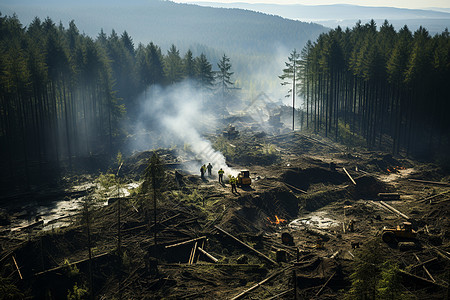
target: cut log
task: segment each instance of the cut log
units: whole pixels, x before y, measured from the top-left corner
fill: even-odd
[[[354,185],[356,185],[356,182],[355,181],[350,174],[349,174],[345,168],[344,166],[343,169],[346,174]]]
[[[242,245],[247,248],[254,252],[269,262],[276,265],[277,263],[262,253],[250,246],[245,243],[239,239],[235,237],[229,233],[217,226],[214,226],[216,229],[228,236]]]
[[[399,200],[400,198],[400,194],[398,193],[378,193],[378,197],[382,199],[389,200]]]
[[[195,260],[196,251],[198,243],[198,242],[197,240],[194,244],[194,245],[191,251],[190,257],[188,263],[189,264],[193,264]]]
[[[20,279],[23,280],[22,273],[21,275],[20,269],[14,256],[13,254],[12,257],[14,263],[19,275]]]
[[[404,218],[408,220],[411,219],[408,216],[391,206],[387,204],[383,201],[380,201],[381,205],[382,204],[395,213]]]
[[[206,236],[201,236],[203,237],[197,237],[199,238],[192,239],[185,241],[170,245],[164,247],[167,248],[165,249],[178,246],[198,241],[202,239],[206,239]]]
[[[293,266],[288,266],[282,270],[271,275],[265,279],[256,284],[250,288],[246,290],[232,298],[230,299],[232,300],[236,300],[241,298],[250,292],[254,290],[263,284],[267,282],[277,276],[289,269],[293,268]]]
[[[408,179],[409,181],[414,182],[425,183],[430,184],[434,184],[446,186],[450,186],[450,183],[440,182],[430,181],[414,179]]]
[[[215,262],[218,262],[218,259],[213,256],[207,252],[203,249],[199,247],[198,250],[213,261],[213,262],[217,263]]]

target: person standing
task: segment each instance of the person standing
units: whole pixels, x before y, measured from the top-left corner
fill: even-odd
[[[234,193],[238,193],[237,190],[236,186],[237,182],[236,178],[233,176],[231,176],[230,181],[232,191],[233,195]]]
[[[222,168],[220,168],[220,170],[218,172],[219,179],[219,183],[223,184],[224,182],[223,183],[223,178],[224,172]]]
[[[212,176],[212,169],[213,167],[210,162],[207,167],[208,172],[208,176]]]
[[[201,174],[201,178],[204,179],[204,175],[206,167],[205,169],[205,165],[202,165],[200,169]]]

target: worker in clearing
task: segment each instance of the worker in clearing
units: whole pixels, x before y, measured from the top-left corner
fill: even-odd
[[[220,168],[220,170],[218,172],[219,179],[219,183],[223,184],[224,183],[223,180],[223,176],[224,172],[222,168]]]
[[[202,165],[200,169],[201,177],[203,179],[204,179],[204,175],[206,171],[206,166],[204,165]]]
[[[236,193],[234,192],[238,193],[237,190],[236,186],[237,182],[237,180],[234,176],[230,176],[230,181],[232,192],[232,193]]]
[[[208,176],[212,176],[212,169],[213,167],[210,162],[207,167],[208,172]]]

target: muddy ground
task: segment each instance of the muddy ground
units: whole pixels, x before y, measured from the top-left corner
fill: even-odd
[[[120,178],[115,177],[102,186],[94,183],[92,176],[77,176],[77,186],[88,185],[83,191],[67,190],[66,201],[81,196],[79,209],[58,226],[42,228],[38,219],[16,225],[24,213],[4,209],[0,240],[0,263],[3,285],[27,298],[61,299],[74,294],[87,299],[89,289],[97,299],[294,299],[343,299],[351,287],[351,277],[359,252],[374,240],[381,246],[384,260],[394,260],[398,263],[402,292],[412,299],[442,299],[448,297],[450,254],[449,176],[440,167],[386,154],[360,149],[350,149],[322,137],[297,133],[267,135],[250,131],[233,140],[220,140],[231,145],[234,151],[226,156],[229,164],[233,169],[249,168],[252,180],[251,187],[238,187],[238,193],[232,193],[229,183],[219,184],[215,175],[202,180],[199,175],[190,175],[183,171],[181,161],[174,150],[157,150],[165,164],[166,174],[162,193],[158,197],[155,215],[153,193],[143,194],[137,189],[117,192],[117,182],[123,187],[135,186],[153,152],[139,152],[125,161]],[[392,228],[408,220],[418,232],[417,239],[395,241],[389,244],[380,241],[383,227]],[[380,198],[379,193],[390,193],[394,199]],[[183,175],[175,181],[175,171]]]

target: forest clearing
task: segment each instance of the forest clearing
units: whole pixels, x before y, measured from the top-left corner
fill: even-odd
[[[450,126],[449,117],[450,41],[448,29],[433,36],[422,25],[413,33],[406,25],[396,30],[388,20],[377,26],[374,20],[347,28],[330,29],[309,23],[235,9],[209,9],[155,0],[152,4],[159,18],[177,12],[185,20],[169,30],[153,25],[163,36],[170,30],[179,36],[183,29],[213,38],[175,46],[174,41],[135,41],[126,30],[89,36],[71,20],[68,25],[37,17],[24,26],[17,15],[0,16],[0,286],[0,299],[421,299],[450,299]],[[188,16],[183,9],[201,15],[203,19]]]
[[[202,180],[199,175],[190,175],[180,169],[181,161],[170,148],[156,151],[164,167],[164,180],[154,208],[153,194],[128,186],[130,192],[125,193],[127,183],[143,181],[142,175],[154,152],[149,151],[138,153],[122,162],[121,176],[102,175],[95,185],[86,185],[84,190],[72,190],[69,184],[64,201],[82,197],[81,206],[63,223],[33,222],[26,227],[1,226],[1,272],[26,295],[32,294],[37,298],[50,297],[54,299],[84,293],[91,287],[96,298],[176,299],[292,299],[295,293],[297,298],[320,299],[343,298],[350,293],[373,292],[377,289],[414,298],[442,299],[447,295],[450,253],[448,200],[450,186],[448,179],[439,167],[368,150],[350,149],[319,136],[296,133],[264,136],[238,126],[241,136],[230,141],[217,134],[216,139],[233,145],[238,153],[247,153],[248,164],[229,164],[234,169],[249,168],[253,184],[238,189],[238,194],[233,194],[226,179],[223,185],[218,183],[216,172]],[[384,227],[391,228],[406,221],[411,222],[418,233],[417,239],[386,244],[380,237]],[[351,281],[368,264],[377,264],[380,268],[372,268],[370,275],[383,282],[366,282],[366,287],[359,287]],[[274,153],[257,156],[253,163],[250,154],[259,152],[263,144],[272,146]],[[91,175],[69,179],[79,183],[93,182]],[[9,220],[25,218],[25,213],[10,211]],[[181,174],[175,181],[175,170]],[[236,154],[234,161],[242,159]],[[27,195],[14,195],[19,199]]]

